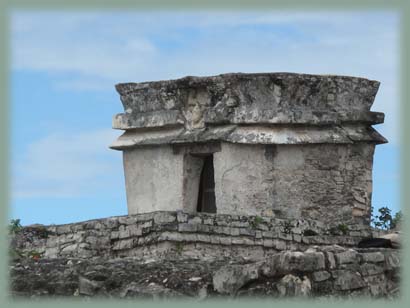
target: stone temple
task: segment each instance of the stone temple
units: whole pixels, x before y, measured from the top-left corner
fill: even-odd
[[[376,298],[398,298],[400,294],[401,264],[398,238],[370,225],[372,181],[372,162],[375,145],[387,141],[370,126],[383,122],[384,114],[369,111],[380,83],[356,77],[306,75],[285,73],[264,73],[260,74],[228,74],[211,77],[187,77],[176,80],[116,85],[126,112],[114,117],[114,128],[126,130],[110,147],[123,151],[128,209],[128,215],[104,218],[61,225],[30,225],[15,231],[10,241],[10,251],[14,253],[10,270],[11,295],[16,296],[94,296],[112,298],[163,298],[180,296],[199,299],[227,296],[240,299],[244,296],[346,298],[369,296]]]
[[[369,224],[371,214],[372,166],[375,145],[388,142],[371,127],[384,121],[384,114],[370,111],[380,82],[355,77],[285,73],[265,73],[253,74],[235,73],[208,77],[187,77],[175,80],[119,84],[115,87],[119,93],[125,112],[114,116],[112,128],[126,130],[110,147],[123,152],[128,210],[129,214],[179,210],[189,213],[203,212],[223,214],[252,215],[294,219],[303,218],[319,220],[326,222]]]

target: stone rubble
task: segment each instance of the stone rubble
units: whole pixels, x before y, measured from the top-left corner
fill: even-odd
[[[266,296],[271,297],[341,297],[364,296],[395,298],[399,295],[400,275],[400,255],[398,250],[387,248],[358,248],[354,245],[363,237],[349,235],[350,231],[368,236],[374,233],[370,228],[366,229],[355,226],[345,235],[326,235],[328,227],[315,221],[289,221],[290,233],[284,233],[279,220],[271,218],[257,219],[257,225],[254,217],[204,214],[191,215],[179,212],[158,212],[149,214],[115,217],[65,225],[38,226],[28,226],[16,233],[10,240],[10,249],[18,253],[11,260],[10,269],[11,295],[16,296],[56,296],[140,298],[160,299],[185,297],[199,300],[218,297]],[[306,228],[315,231],[315,235],[305,236],[302,231]],[[295,241],[295,235],[299,236],[299,241]],[[178,232],[180,226],[186,226]],[[31,257],[38,254],[39,258]]]
[[[181,297],[202,300],[207,298],[248,296],[291,297],[326,297],[343,298],[352,296],[396,298],[399,294],[400,266],[398,252],[392,249],[368,249],[364,251],[358,250],[353,263],[333,263],[328,260],[329,253],[338,255],[347,252],[336,246],[315,247],[316,252],[284,251],[258,261],[246,261],[240,258],[232,259],[225,258],[209,260],[197,258],[157,258],[148,263],[143,259],[136,258],[94,259],[76,259],[63,257],[35,260],[27,258],[13,261],[10,270],[12,296],[28,296],[33,297],[51,296],[108,297],[131,298],[131,297],[157,299]]]

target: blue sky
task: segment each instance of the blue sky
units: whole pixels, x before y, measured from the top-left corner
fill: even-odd
[[[377,146],[374,162],[374,179],[373,207],[388,206],[396,212],[400,207],[399,192],[400,180],[399,152],[400,148],[399,121],[399,15],[394,12],[373,11],[369,12],[288,12],[284,11],[224,12],[207,11],[201,12],[157,12],[153,11],[137,12],[14,11],[11,15],[11,82],[12,90],[11,123],[11,218],[20,218],[23,224],[42,223],[65,223],[109,216],[127,214],[121,152],[111,150],[107,147],[122,132],[111,129],[111,119],[114,114],[122,112],[122,106],[113,86],[117,83],[169,79],[192,75],[204,76],[230,72],[289,72],[350,75],[379,80],[381,85],[372,110],[385,112],[386,123],[375,127],[389,140],[389,144]]]

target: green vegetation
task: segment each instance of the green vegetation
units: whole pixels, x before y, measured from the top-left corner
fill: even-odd
[[[26,252],[25,256],[32,259],[37,260],[41,258],[42,254],[34,250],[33,250]]]
[[[12,219],[10,222],[9,227],[8,225],[9,230],[9,234],[15,234],[19,232],[22,228],[21,224],[20,223],[20,219]]]
[[[177,242],[176,245],[176,251],[178,255],[181,255],[184,247],[184,244],[181,242]]]
[[[374,227],[385,230],[390,230],[395,228],[401,223],[403,219],[403,215],[401,211],[399,211],[393,216],[390,209],[387,207],[382,207],[378,209],[378,211],[379,215],[375,215],[373,207],[372,208],[372,214],[371,223],[372,223]]]
[[[337,227],[338,230],[344,235],[346,235],[348,233],[349,229],[347,225],[345,224],[339,224]]]
[[[251,222],[250,223],[251,227],[254,229],[256,229],[260,223],[264,222],[263,221],[262,217],[259,216],[255,216]]]
[[[38,260],[42,257],[42,253],[37,252],[39,251],[34,250],[23,252],[17,249],[9,249],[9,256],[11,260],[18,260],[24,258],[29,258],[34,260]]]
[[[341,235],[347,235],[349,230],[348,226],[345,224],[339,224],[338,226],[332,227],[328,229],[328,233],[334,236]]]

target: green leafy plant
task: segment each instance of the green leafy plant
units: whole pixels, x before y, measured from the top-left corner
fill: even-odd
[[[18,233],[22,228],[22,225],[20,223],[20,219],[11,219],[10,223],[8,227],[9,227],[9,233],[12,234]]]
[[[12,260],[17,260],[23,258],[29,258],[34,260],[38,260],[42,257],[42,253],[39,252],[35,250],[25,251],[17,250],[19,249],[10,248],[9,251],[9,255]]]
[[[30,250],[32,251],[28,251],[25,255],[27,255],[25,256],[32,259],[37,260],[41,258],[42,254],[34,250]]]
[[[392,220],[391,227],[393,229],[397,227],[401,224],[403,219],[403,215],[401,211],[397,211],[395,215]]]
[[[346,235],[348,233],[349,229],[347,225],[345,224],[339,224],[337,227],[338,230],[344,235]]]
[[[256,229],[260,223],[264,222],[263,221],[262,217],[258,216],[255,216],[250,223],[250,224],[253,229]]]
[[[177,242],[175,247],[176,249],[177,254],[180,255],[181,255],[184,247],[183,243],[179,242]]]
[[[403,219],[403,215],[401,211],[398,211],[393,217],[391,209],[387,207],[382,207],[378,209],[379,216],[374,214],[374,210],[372,207],[372,217],[371,221],[374,226],[374,227],[385,230],[388,230],[396,228],[401,222]]]

